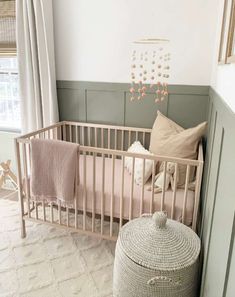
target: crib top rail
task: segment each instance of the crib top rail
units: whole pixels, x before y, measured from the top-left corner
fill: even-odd
[[[135,127],[121,126],[114,125],[98,124],[90,123],[78,122],[68,121],[64,121],[61,123],[68,125],[88,127],[97,128],[111,129],[116,130],[130,131],[137,132],[151,133],[152,129],[144,128]]]
[[[198,156],[197,160],[180,158],[158,155],[138,154],[114,149],[80,145],[80,151],[85,152],[94,153],[98,153],[117,156],[133,157],[137,158],[162,161],[173,162],[185,165],[198,166],[204,162],[203,153],[202,143],[200,142],[198,150]],[[103,129],[127,131],[145,133],[151,133],[152,129],[131,127],[111,125],[98,124],[90,123],[79,122],[67,121],[62,121],[55,124],[18,137],[14,140],[19,143],[29,143],[31,138],[37,136],[38,134],[46,132],[53,129],[65,126],[75,126],[79,127]]]
[[[16,140],[16,141],[20,143],[20,142],[25,143],[25,140],[30,139],[32,137],[44,132],[48,131],[48,130],[60,127],[63,125],[63,122],[58,122],[58,123],[48,126],[44,128],[40,129],[34,131],[20,136],[14,139]],[[27,141],[26,142],[27,144]]]
[[[84,127],[97,128],[108,129],[119,130],[136,132],[151,133],[152,129],[143,128],[133,127],[122,126],[112,125],[99,124],[80,122],[66,121],[62,121],[57,123],[38,130],[26,134],[16,138],[18,141],[19,142],[23,141],[23,139],[29,138],[41,133],[45,132],[51,129],[52,129],[66,125],[71,126],[77,126]]]

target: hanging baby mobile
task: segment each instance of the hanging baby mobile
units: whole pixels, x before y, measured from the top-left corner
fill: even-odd
[[[170,68],[170,64],[171,56],[169,50],[169,40],[163,39],[142,39],[133,43],[133,48],[131,60],[131,86],[130,90],[131,96],[130,100],[132,101],[136,99],[140,100],[145,97],[147,92],[156,93],[155,102],[160,102],[164,100],[168,95],[168,84]]]

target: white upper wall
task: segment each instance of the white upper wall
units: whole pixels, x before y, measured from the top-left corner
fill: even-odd
[[[211,85],[230,107],[235,113],[235,64],[219,65],[218,64],[218,54],[219,50],[220,38],[222,22],[224,2],[224,0],[219,0],[218,18],[217,22],[216,45],[214,53],[213,62],[213,68],[211,81]]]
[[[56,57],[57,79],[62,80],[102,81],[107,82],[129,82],[130,68],[131,42],[137,39],[151,37],[170,38],[172,46],[172,70],[170,83],[177,84],[210,85],[212,62],[212,52],[214,52],[214,45],[217,17],[217,0],[133,0],[54,0],[55,45]]]

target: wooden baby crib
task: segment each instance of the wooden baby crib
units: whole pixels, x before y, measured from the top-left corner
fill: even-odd
[[[24,135],[15,139],[15,145],[18,173],[18,179],[21,222],[21,236],[26,237],[26,230],[25,221],[27,220],[50,224],[71,230],[112,240],[116,240],[120,229],[125,222],[147,213],[152,213],[158,210],[167,211],[168,217],[172,219],[179,220],[196,231],[203,165],[203,153],[201,143],[198,149],[198,159],[194,160],[168,157],[163,156],[131,153],[126,151],[134,141],[139,140],[144,146],[148,148],[150,140],[151,129],[94,124],[64,121],[37,131]],[[52,202],[51,203],[34,201],[30,195],[29,181],[30,177],[30,141],[33,138],[62,140],[80,144],[79,161],[79,183],[76,187],[74,202],[74,207],[63,207],[60,203]],[[145,185],[137,185],[134,180],[134,165],[137,158],[143,160],[143,180],[146,160],[152,160],[154,165],[161,161],[164,165],[164,181],[166,177],[167,162],[173,162],[177,169],[179,165],[187,167],[184,188],[178,189],[176,183],[176,178],[172,189],[155,194],[153,188],[156,166],[153,166],[152,173],[149,183],[152,187],[152,191],[147,191]],[[190,173],[191,169],[195,169],[195,191],[190,190],[189,185]],[[132,157],[132,174],[128,173],[125,168],[125,157]]]

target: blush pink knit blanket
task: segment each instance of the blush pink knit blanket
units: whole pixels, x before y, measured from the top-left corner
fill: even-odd
[[[32,199],[39,201],[44,201],[48,202],[57,201],[61,201],[63,205],[69,205],[73,204],[75,192],[76,175],[78,177],[79,159],[79,145],[77,144],[62,141],[39,139],[31,139],[31,167],[30,190]]]

